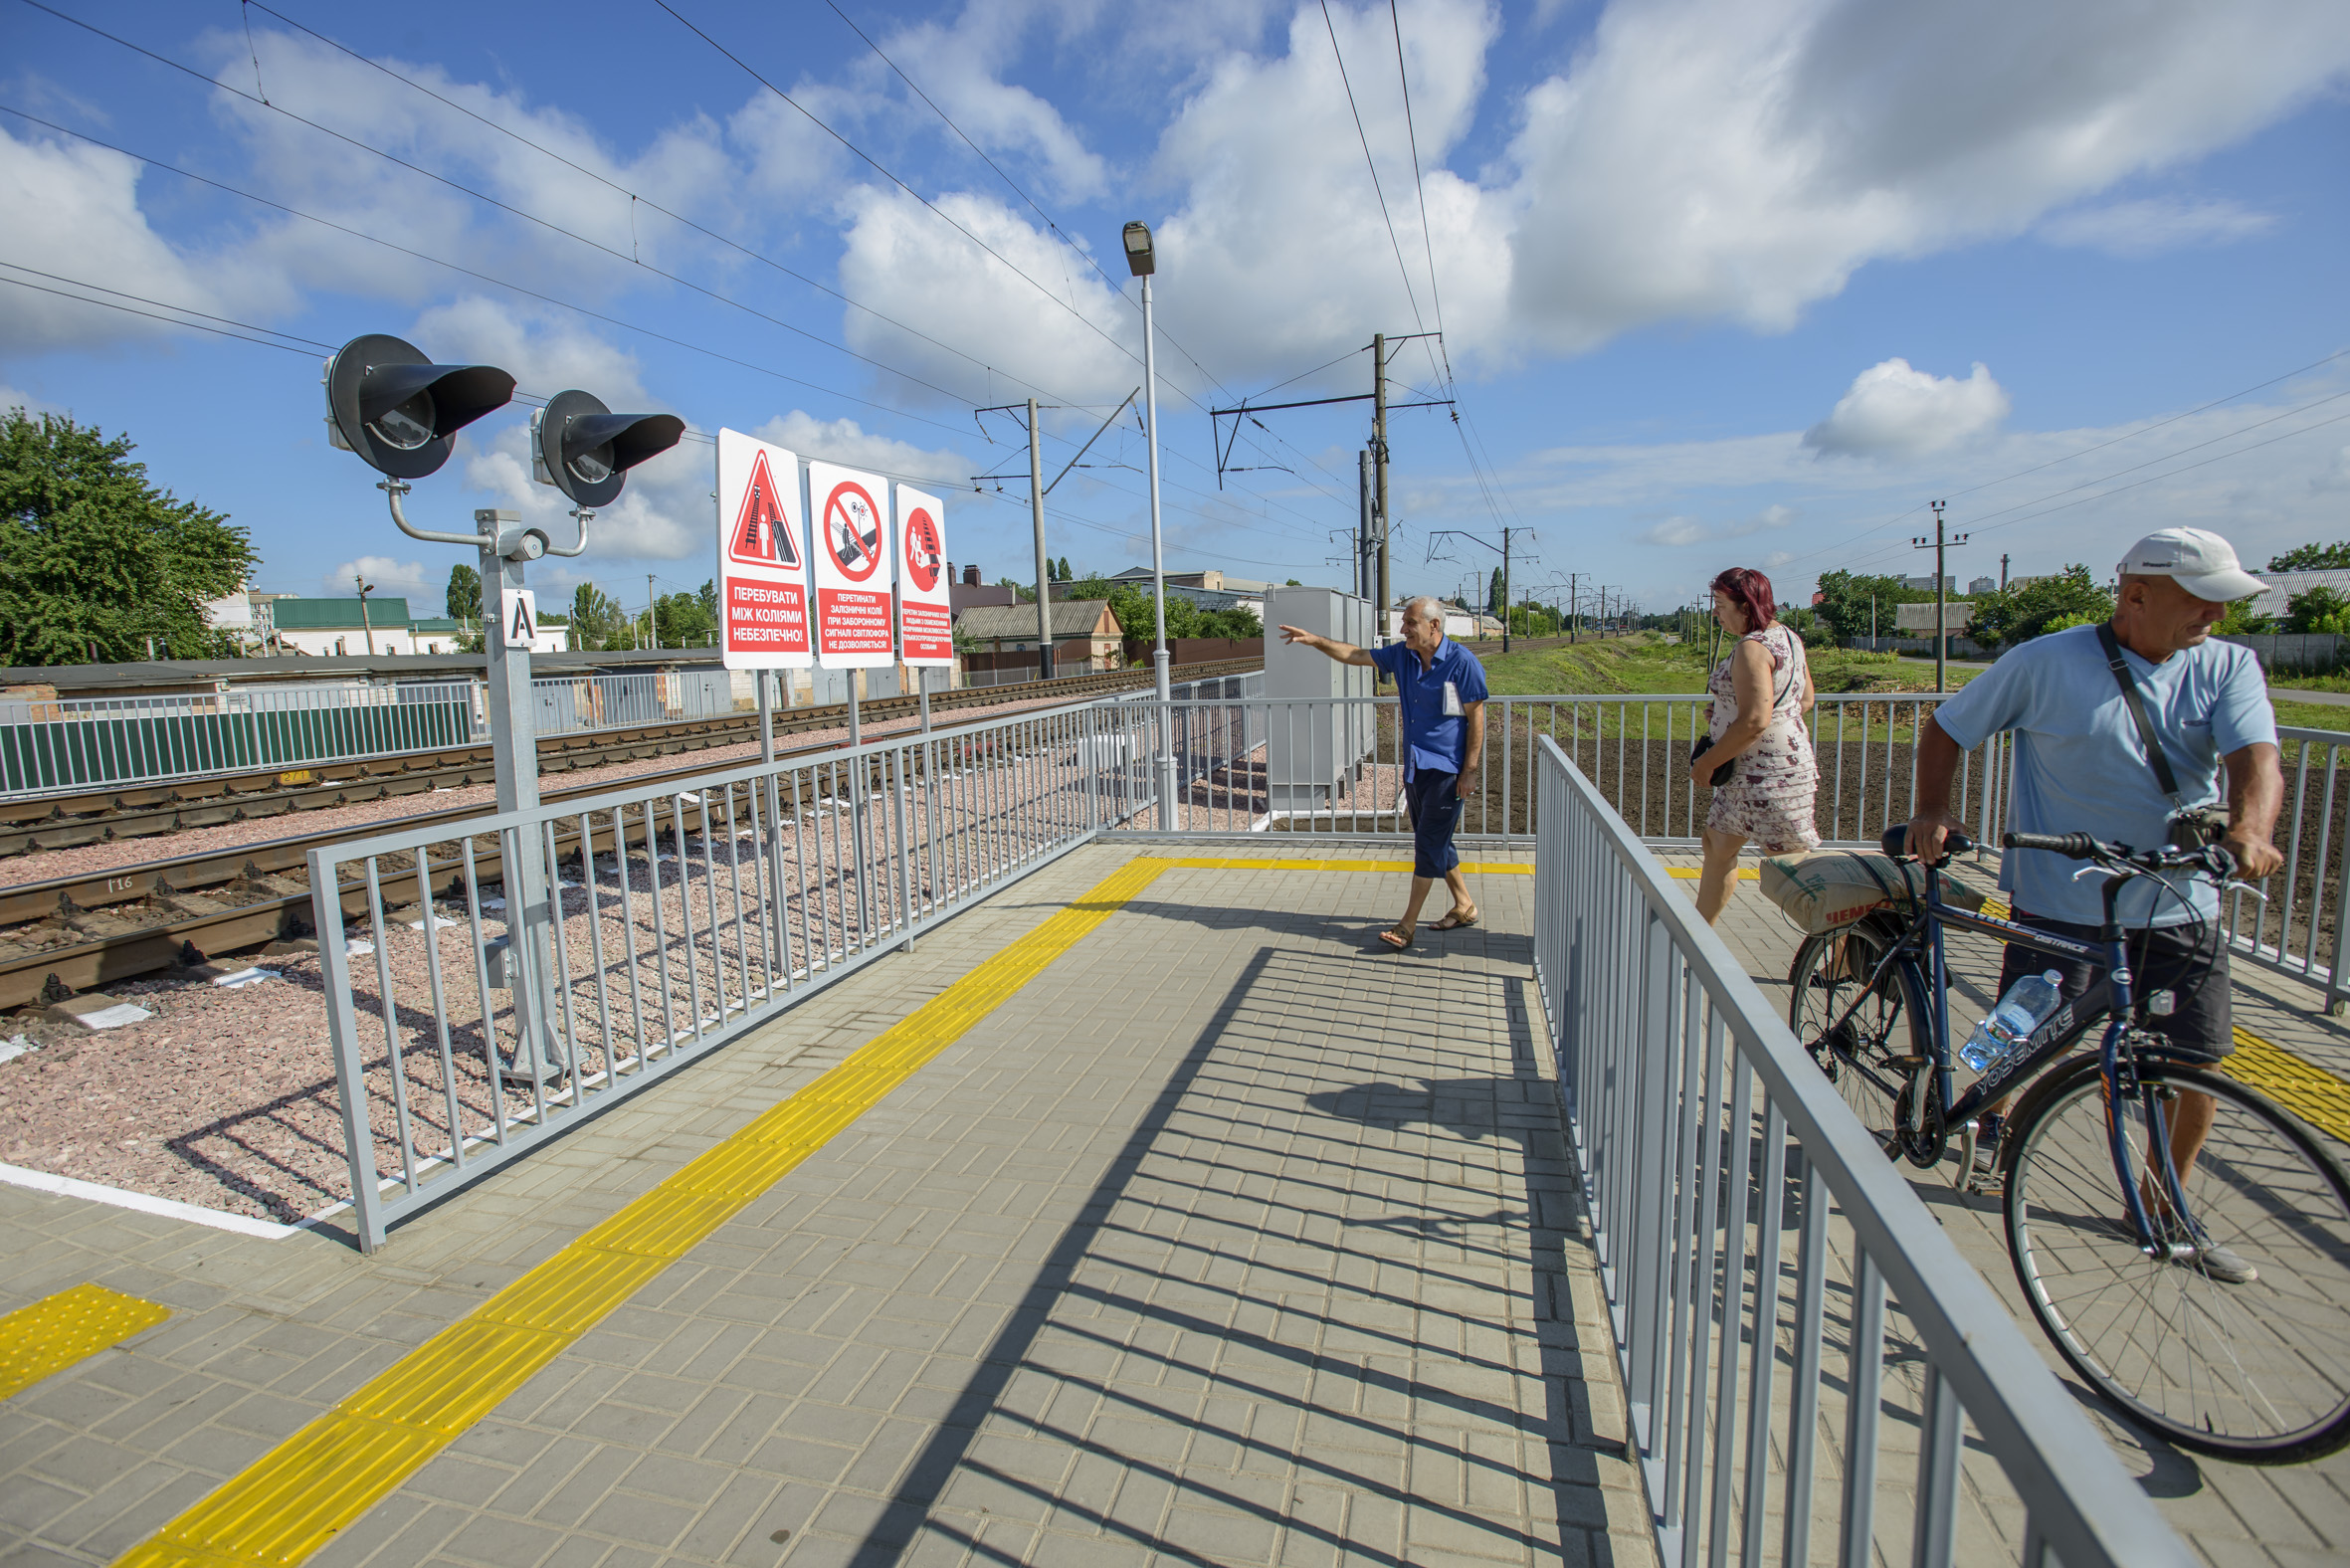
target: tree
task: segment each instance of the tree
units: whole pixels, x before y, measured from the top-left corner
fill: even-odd
[[[1059,557],[1056,580],[1066,583],[1072,580],[1073,572],[1069,558],[1065,555]]]
[[[1931,591],[1908,588],[1897,575],[1860,575],[1840,570],[1821,574],[1817,584],[1823,599],[1816,609],[1841,644],[1875,636],[1894,636],[1895,604],[1933,601]]]
[[[1485,606],[1485,613],[1498,618],[1503,607],[1503,575],[1500,567],[1494,567],[1491,572]]]
[[[2350,629],[2350,601],[2334,589],[2321,585],[2313,585],[2289,597],[2284,631],[2295,633],[2339,633]]]
[[[2075,563],[2066,565],[2061,572],[1980,596],[1968,634],[1981,644],[1999,643],[2012,647],[2057,629],[2109,619],[2114,611],[2114,596],[2095,582],[2084,565]]]
[[[697,593],[674,593],[661,596],[654,606],[656,642],[664,648],[689,648],[703,646],[716,629],[716,618],[713,609],[706,607]]]
[[[482,586],[479,571],[473,566],[460,563],[452,566],[446,593],[445,606],[448,617],[461,623],[470,623],[481,618]]]
[[[718,598],[714,579],[706,579],[695,595],[713,628],[718,623]]]
[[[1301,586],[1300,581],[1293,577],[1285,581],[1285,586],[1294,587]]]
[[[57,415],[30,418],[20,406],[0,417],[0,666],[47,666],[100,662],[144,659],[148,637],[167,658],[229,657],[237,652],[234,638],[207,625],[203,606],[244,587],[258,561],[246,531],[216,512],[147,485],[145,465],[127,461],[134,444]]]
[[[596,651],[625,645],[628,617],[616,599],[598,589],[591,581],[576,586],[570,614],[571,630],[569,641],[572,652]]]
[[[2328,544],[2308,543],[2271,557],[2265,569],[2278,572],[2323,569],[2350,569],[2350,541]]]

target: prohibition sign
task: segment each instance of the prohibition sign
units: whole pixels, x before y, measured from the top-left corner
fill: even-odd
[[[943,548],[934,519],[926,508],[917,507],[905,517],[903,546],[908,577],[916,590],[926,594],[936,586],[943,564]]]
[[[827,547],[844,575],[856,582],[872,577],[881,556],[880,511],[865,489],[854,482],[844,482],[834,488],[826,502],[823,520]]]

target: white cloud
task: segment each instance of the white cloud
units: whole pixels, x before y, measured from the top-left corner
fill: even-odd
[[[968,5],[951,25],[922,24],[890,38],[885,51],[923,85],[923,91],[975,143],[992,152],[1026,154],[1043,169],[1050,193],[1065,201],[1085,200],[1101,194],[1107,167],[1053,105],[1025,88],[999,80],[1017,51],[1030,18],[1020,9],[994,5]]]
[[[1914,368],[1897,356],[1862,371],[1827,418],[1806,432],[1803,442],[1823,455],[1913,459],[1945,451],[1992,432],[2010,411],[2010,398],[1979,361],[1968,378],[1937,377]]]
[[[60,278],[96,284],[175,306],[233,316],[274,309],[288,302],[291,294],[274,271],[178,250],[151,229],[139,203],[141,167],[134,159],[85,144],[17,137],[0,127],[0,210],[9,214],[14,238],[6,257],[56,277],[0,270],[0,277],[37,287],[0,287],[0,350],[21,352],[89,348],[158,338],[175,330],[164,322],[102,305],[79,303],[40,290],[74,290]],[[137,299],[117,302],[146,309]]]
[[[64,414],[68,411],[35,395],[4,384],[0,384],[0,415],[13,409],[22,408],[30,418],[36,419],[45,414]]]
[[[1785,527],[1797,520],[1798,512],[1784,504],[1772,503],[1753,515],[1710,523],[1694,516],[1675,514],[1652,525],[1637,535],[1641,542],[1669,546],[1721,541]]]
[[[387,556],[369,555],[342,562],[320,578],[322,592],[329,597],[354,597],[358,589],[353,577],[362,576],[372,587],[371,599],[378,595],[410,598],[410,613],[429,616],[441,614],[443,594],[434,592],[433,572],[423,561],[402,561]],[[447,574],[445,567],[440,574],[440,584],[445,589]]]
[[[1837,293],[1860,265],[2020,233],[2049,210],[2236,140],[2306,101],[2350,66],[2350,13],[2335,0],[2250,0],[2218,7],[2187,0],[2079,0],[2054,8],[2024,0],[1961,8],[1808,0],[1616,0],[1571,69],[1530,92],[1516,142],[1514,323],[1554,348],[1581,349],[1641,323],[1676,317],[1729,317],[1769,331],[1788,328],[1806,303]]]
[[[2190,246],[2225,244],[2264,234],[2274,227],[2274,217],[2227,199],[2152,198],[2116,202],[2064,212],[2042,223],[2036,233],[2056,245],[2101,250],[2122,258],[2136,258]]]
[[[594,393],[613,408],[626,411],[653,411],[635,357],[581,326],[568,314],[470,295],[420,313],[412,330],[415,343],[443,363],[490,363],[514,375],[518,391],[544,398],[573,387]]]
[[[943,489],[950,499],[957,490],[968,492],[973,464],[964,454],[951,449],[927,450],[865,430],[853,419],[823,421],[796,409],[768,421],[752,433],[759,439],[785,448],[804,460],[822,461],[877,472],[932,490]]]

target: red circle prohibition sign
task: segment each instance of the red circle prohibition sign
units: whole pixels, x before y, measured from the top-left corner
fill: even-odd
[[[935,522],[926,508],[916,508],[907,515],[903,529],[903,550],[909,579],[919,591],[927,593],[935,587],[943,566],[943,549]]]
[[[859,582],[873,576],[881,556],[880,510],[864,487],[854,482],[844,482],[834,488],[826,501],[823,522],[827,547],[845,576]]]

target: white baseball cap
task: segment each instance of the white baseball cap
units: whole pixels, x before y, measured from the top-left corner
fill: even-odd
[[[2196,528],[2177,527],[2158,530],[2134,544],[2117,567],[2122,575],[2169,576],[2193,596],[2215,602],[2233,602],[2267,591],[2268,585],[2244,570],[2233,546],[2219,534]]]

